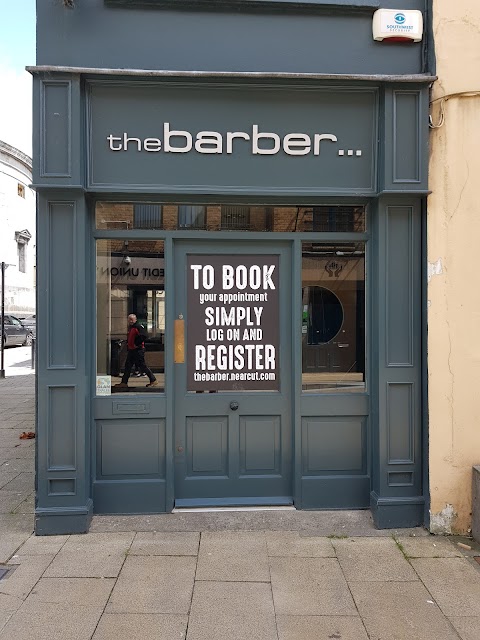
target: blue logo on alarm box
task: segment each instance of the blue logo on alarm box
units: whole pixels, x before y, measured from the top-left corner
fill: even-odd
[[[401,13],[397,13],[396,15],[395,13],[394,19],[397,24],[401,25],[406,21],[406,17],[405,14]]]

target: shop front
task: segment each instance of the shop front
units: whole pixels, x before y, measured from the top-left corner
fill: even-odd
[[[41,140],[44,162],[38,209],[45,222],[38,232],[45,267],[38,273],[44,341],[39,340],[39,425],[47,435],[39,440],[37,533],[86,530],[91,514],[163,513],[187,507],[292,506],[298,509],[371,509],[378,527],[414,526],[424,522],[423,381],[423,216],[426,187],[426,86],[419,81],[395,82],[289,79],[277,80],[109,76],[95,73],[44,75],[38,69],[36,79],[44,121],[58,139],[70,136],[66,158],[48,135]],[[129,316],[142,328],[141,348],[150,374],[130,366]],[[68,98],[80,126],[66,122],[63,134],[57,117]],[[61,164],[72,161],[72,147],[80,151],[65,181],[62,185]]]

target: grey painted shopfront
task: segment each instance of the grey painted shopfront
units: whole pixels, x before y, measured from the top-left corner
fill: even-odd
[[[293,505],[298,509],[371,509],[378,528],[422,525],[427,510],[424,321],[424,258],[428,149],[428,93],[432,70],[428,65],[428,8],[422,0],[406,0],[401,8],[422,10],[426,26],[423,42],[416,44],[373,43],[370,26],[376,1],[356,0],[301,5],[275,2],[170,8],[166,2],[88,0],[68,9],[59,4],[38,2],[38,50],[34,78],[34,185],[38,193],[38,409],[36,533],[41,534],[87,531],[92,514],[164,513],[181,507]],[[157,380],[153,387],[141,371],[125,376],[129,313],[144,326],[145,362]]]

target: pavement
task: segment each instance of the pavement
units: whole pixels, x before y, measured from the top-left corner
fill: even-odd
[[[423,529],[376,531],[368,511],[306,512],[286,510],[187,512],[150,516],[94,516],[88,535],[39,537],[33,536],[34,440],[19,439],[22,432],[34,430],[34,374],[30,366],[28,347],[6,350],[6,378],[0,381],[0,640],[466,640],[480,640],[480,546],[469,539],[433,536]]]

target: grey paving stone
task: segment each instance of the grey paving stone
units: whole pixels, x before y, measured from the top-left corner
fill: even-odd
[[[479,640],[480,636],[480,617],[454,617],[456,616],[448,618],[453,625],[462,640]]]
[[[54,556],[44,555],[42,556],[17,556],[11,560],[10,564],[16,568],[8,576],[0,581],[0,593],[15,596],[19,598],[25,599],[43,574]]]
[[[267,552],[269,557],[335,557],[336,554],[330,539],[325,537],[310,537],[302,536],[297,532],[275,532],[267,531],[265,534],[267,545]]]
[[[13,459],[6,456],[3,458],[0,454],[0,469],[3,471],[10,471],[19,473],[22,472],[33,472],[34,468],[34,461],[33,457],[23,458],[17,458]]]
[[[281,615],[357,615],[353,600],[337,560],[329,558],[270,558],[271,581],[276,614]]]
[[[0,593],[0,612],[13,613],[18,610],[23,603],[22,599],[16,596],[9,595]]]
[[[449,617],[466,616],[480,616],[480,572],[464,558],[444,558],[438,559],[421,558],[412,560],[412,564],[423,582],[434,598],[445,615]]]
[[[136,534],[130,550],[130,555],[191,556],[197,556],[199,545],[200,533],[196,532],[140,532]]]
[[[4,487],[20,474],[19,473],[14,471],[2,471],[2,469],[0,466],[0,490]]]
[[[15,514],[32,514],[33,516],[34,510],[34,494],[32,493],[26,497],[14,511]]]
[[[3,611],[0,610],[0,633],[10,618],[12,617],[13,613],[10,613]]]
[[[29,603],[34,602],[56,603],[65,605],[72,604],[70,605],[93,607],[104,607],[110,595],[116,581],[111,578],[41,578],[32,590],[27,599]]]
[[[223,613],[231,617],[246,615],[269,617],[274,615],[274,608],[270,584],[264,583],[232,582],[206,582],[195,582],[190,615],[204,616]]]
[[[133,533],[99,534],[88,534],[81,536],[71,536],[56,556],[46,573],[44,577],[117,577],[122,567],[134,536]]]
[[[16,532],[0,531],[0,562],[4,563],[8,561],[24,542],[31,534],[30,532]]]
[[[35,489],[34,484],[34,473],[27,472],[23,472],[19,474],[14,474],[17,476],[9,482],[4,488],[8,491],[12,491],[28,493],[32,493]],[[1,472],[0,477],[1,479]]]
[[[277,619],[278,640],[330,640],[334,639],[349,640],[369,640],[363,624],[360,617],[334,616],[285,616],[279,615]]]
[[[4,488],[0,490],[0,513],[9,513],[14,512],[17,507],[28,497],[28,493],[24,492],[12,491],[8,491]]]
[[[458,637],[450,623],[433,601],[430,594],[420,582],[354,582],[349,585],[354,596],[355,601],[368,633],[372,639],[385,640],[458,640]]]
[[[46,603],[24,603],[20,609],[10,618],[2,631],[1,640],[89,640],[93,634],[102,612],[101,607],[77,607]]]
[[[185,639],[188,619],[187,616],[160,614],[109,614],[105,613],[101,618],[92,640],[181,640]]]
[[[252,615],[232,616],[221,612],[216,614],[192,614],[189,619],[187,640],[238,640],[277,640],[278,636],[276,630],[275,619],[273,615],[267,616]]]
[[[240,582],[206,582],[195,582],[194,592],[188,628],[187,640],[250,640],[277,640],[273,603],[270,585],[266,583]]]
[[[196,561],[194,557],[142,556],[129,556],[126,560],[110,598],[106,611],[110,613],[151,613],[188,614],[193,588]]]
[[[58,553],[68,539],[69,535],[53,536],[39,536],[31,535],[20,548],[17,553],[20,555],[54,555]]]
[[[22,514],[0,514],[0,541],[3,533],[26,533],[30,534],[33,533],[34,525],[34,517],[30,514],[26,515]]]
[[[393,539],[389,538],[376,539],[370,538],[352,538],[344,540],[331,540],[347,581],[412,581],[418,579],[411,566],[405,558]]]
[[[401,544],[406,554],[411,558],[416,558],[429,557],[433,558],[450,557],[462,557],[462,553],[458,549],[449,539],[441,536],[432,536],[425,537],[418,537],[396,536],[396,540]]]
[[[201,535],[196,576],[196,580],[233,581],[252,581],[256,582],[269,581],[270,577],[269,573],[266,542],[264,532],[206,532]]]

